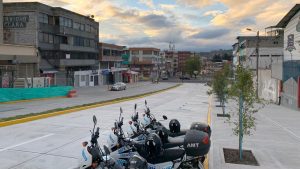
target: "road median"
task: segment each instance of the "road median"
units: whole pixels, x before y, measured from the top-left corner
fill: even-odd
[[[177,84],[177,85],[163,89],[151,92],[149,92],[132,96],[128,96],[119,98],[115,98],[115,99],[98,102],[80,105],[70,107],[54,109],[55,110],[49,110],[44,112],[27,114],[26,115],[22,115],[0,119],[0,127],[3,127],[18,124],[32,121],[56,116],[75,112],[88,109],[93,108],[99,107],[107,105],[114,104],[127,101],[136,99],[141,98],[155,94],[156,94],[169,90],[173,89],[181,85],[182,84]]]

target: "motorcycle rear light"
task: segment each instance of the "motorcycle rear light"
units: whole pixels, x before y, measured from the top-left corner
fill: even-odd
[[[209,137],[207,136],[203,138],[202,141],[203,144],[209,144]]]

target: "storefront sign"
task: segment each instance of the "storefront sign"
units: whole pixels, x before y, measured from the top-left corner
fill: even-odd
[[[293,52],[291,51],[296,50],[295,46],[294,45],[294,34],[291,34],[287,36],[287,46],[286,50],[288,50],[289,52]]]
[[[19,16],[4,16],[3,19],[3,27],[6,28],[24,28],[26,27],[26,23],[29,22],[29,16],[27,15],[21,15]]]

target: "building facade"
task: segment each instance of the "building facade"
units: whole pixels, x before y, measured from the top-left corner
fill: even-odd
[[[18,2],[16,3],[4,3],[3,13],[4,17],[3,23],[4,31],[4,43],[36,46],[39,59],[38,69],[40,70],[41,76],[47,76],[55,79],[55,85],[74,85],[75,81],[74,74],[75,71],[86,70],[97,70],[99,65],[98,46],[98,30],[99,24],[91,17],[84,16],[59,7],[52,7],[36,2]]]
[[[284,58],[281,71],[278,71],[279,76],[282,77],[282,84],[281,103],[282,105],[298,110],[300,109],[300,4],[296,4],[280,21],[275,27],[284,29],[284,45],[283,50],[284,54]]]
[[[18,45],[3,43],[4,33],[3,26],[3,22],[6,26],[7,21],[3,19],[3,4],[2,0],[0,2],[0,88],[17,87],[23,87],[25,86],[24,82],[19,85],[17,85],[21,78],[28,78],[32,79],[35,77],[39,76],[39,68],[38,66],[39,58],[36,47],[32,45]]]
[[[131,70],[135,71],[140,73],[140,78],[150,78],[155,79],[153,78],[158,78],[161,70],[160,68],[162,64],[162,60],[159,54],[160,53],[160,49],[154,48],[147,48],[137,47],[139,48],[133,47],[135,48],[129,48],[130,58],[130,66]]]
[[[192,52],[188,51],[178,51],[178,71],[182,73],[186,72],[185,71],[186,61],[192,57]]]
[[[259,36],[261,37],[253,36],[241,36],[237,37],[238,42],[233,45],[233,62],[235,66],[240,65],[253,71],[253,81],[258,83],[258,94],[260,98],[271,101],[275,102],[279,102],[281,79],[276,75],[275,71],[271,70],[277,69],[278,65],[282,65],[283,55],[282,49],[283,47],[283,32],[277,29],[277,34],[269,34],[266,36]],[[257,53],[256,48],[259,52],[258,60],[257,64]],[[258,78],[256,75],[256,69],[258,72]]]
[[[99,43],[99,53],[100,69],[103,73],[103,77],[102,78],[103,84],[113,84],[117,82],[122,82],[123,80],[123,75],[127,70],[127,68],[122,68],[121,65],[123,61],[122,57],[123,53],[124,46],[120,46],[112,44],[104,43]]]

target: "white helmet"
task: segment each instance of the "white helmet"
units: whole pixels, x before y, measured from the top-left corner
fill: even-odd
[[[112,150],[114,148],[118,145],[118,136],[116,135],[112,132],[111,132],[108,137],[107,140],[108,147]]]
[[[79,159],[79,169],[85,169],[91,166],[92,164],[92,155],[88,152],[87,147],[88,147],[87,145],[85,146],[84,147],[81,152],[81,155]]]
[[[137,127],[135,127],[133,123],[129,125],[127,132],[128,137],[131,137],[135,135],[136,132],[137,134]]]
[[[143,125],[143,127],[147,127],[151,122],[151,120],[146,114],[141,121],[141,125]]]

